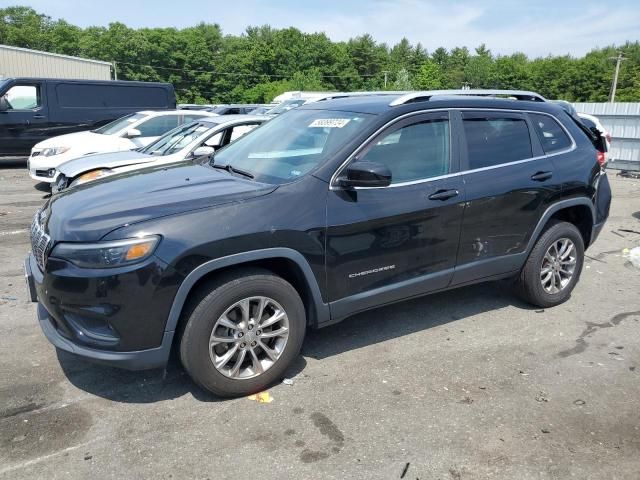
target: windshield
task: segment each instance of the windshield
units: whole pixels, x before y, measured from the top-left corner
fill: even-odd
[[[214,161],[215,165],[228,165],[239,170],[251,173],[257,181],[275,184],[287,183],[301,177],[329,158],[369,124],[374,120],[374,115],[349,112],[325,110],[293,110],[264,124],[249,135],[241,138],[216,154]]]
[[[268,111],[269,114],[280,114],[288,111],[304,104],[307,101],[303,99],[298,99],[296,100],[291,100],[285,101],[281,103],[277,106],[273,108]]]
[[[270,107],[264,106],[262,106],[250,111],[249,113],[253,115],[263,114],[267,113],[270,109]]]
[[[157,156],[161,156],[170,155],[179,151],[186,147],[202,135],[216,126],[215,124],[209,123],[194,122],[178,127],[170,131],[140,151],[145,154]]]
[[[146,114],[136,113],[127,115],[109,123],[97,129],[92,132],[107,135],[112,135],[126,128],[137,121],[146,117]]]

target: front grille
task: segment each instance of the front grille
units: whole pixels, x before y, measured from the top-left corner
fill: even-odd
[[[31,155],[33,157],[39,156],[41,152],[39,151],[33,151]]]
[[[40,269],[44,272],[44,267],[51,243],[51,238],[45,231],[43,226],[41,225],[40,218],[41,211],[38,211],[34,217],[31,226],[30,234],[33,254]]]

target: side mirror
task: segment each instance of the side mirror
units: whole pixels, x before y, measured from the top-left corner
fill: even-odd
[[[124,137],[129,139],[134,138],[141,137],[142,134],[141,134],[140,130],[133,128],[126,130]]]
[[[192,156],[195,158],[205,156],[209,156],[215,152],[215,148],[211,146],[201,146],[197,148],[192,152]]]
[[[385,187],[391,184],[392,175],[388,167],[380,163],[363,161],[355,161],[349,165],[338,180],[341,186],[346,187]]]

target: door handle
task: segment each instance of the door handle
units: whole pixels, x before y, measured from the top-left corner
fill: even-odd
[[[455,197],[459,195],[459,191],[455,189],[451,189],[447,190],[439,190],[432,194],[428,196],[428,199],[433,200],[439,200],[443,201]]]
[[[531,179],[535,181],[541,181],[539,182],[545,181],[551,179],[553,175],[552,172],[548,171],[541,171],[531,176]]]
[[[33,118],[36,119],[41,119],[45,118],[45,116],[41,114],[37,114],[33,115]]]

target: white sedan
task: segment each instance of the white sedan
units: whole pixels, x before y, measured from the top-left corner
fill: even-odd
[[[29,177],[40,182],[54,183],[56,179],[56,167],[67,161],[92,153],[98,153],[130,150],[146,146],[170,130],[182,124],[191,122],[204,117],[212,117],[214,114],[204,111],[167,110],[169,111],[143,111],[125,116],[94,130],[72,133],[50,138],[35,145],[28,160]]]
[[[55,174],[57,180],[53,187],[53,193],[117,173],[192,159],[211,154],[268,120],[266,116],[238,115],[227,115],[204,118],[179,127],[167,133],[148,146],[134,151],[116,152],[90,155],[67,162],[59,166]]]

